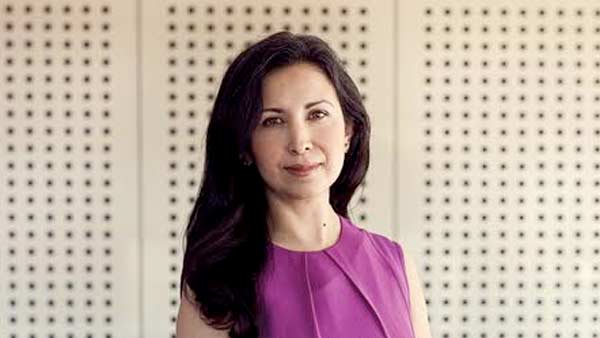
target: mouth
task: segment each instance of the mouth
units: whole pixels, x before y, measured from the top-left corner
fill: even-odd
[[[316,169],[322,164],[320,163],[314,163],[316,164],[304,165],[297,165],[286,167],[285,168],[286,170],[294,175],[299,176],[306,176]]]

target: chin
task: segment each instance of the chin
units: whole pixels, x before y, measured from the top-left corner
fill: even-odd
[[[322,185],[317,186],[315,185],[311,186],[307,185],[303,187],[297,187],[292,190],[289,186],[271,191],[277,195],[284,196],[289,198],[300,199],[305,199],[318,198],[324,194],[328,194],[330,186]]]

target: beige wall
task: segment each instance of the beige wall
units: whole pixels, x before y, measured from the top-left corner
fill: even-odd
[[[69,337],[173,337],[182,246],[181,238],[201,177],[204,128],[222,75],[229,61],[251,42],[281,29],[320,35],[340,54],[365,98],[365,104],[372,118],[372,161],[364,189],[353,199],[352,220],[362,226],[400,241],[416,259],[425,289],[433,337],[509,337],[592,336],[598,333],[598,260],[600,116],[600,6],[593,1],[360,1],[308,1],[288,5],[264,1],[193,2],[107,1],[86,4],[76,1],[25,2],[0,0],[0,314],[0,337]]]

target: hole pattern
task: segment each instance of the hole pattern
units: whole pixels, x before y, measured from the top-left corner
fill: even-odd
[[[600,142],[600,89],[600,41],[600,8],[564,5],[559,7],[477,6],[426,6],[421,13],[422,61],[421,135],[423,228],[419,255],[423,258],[422,272],[431,322],[439,337],[598,337],[599,232]],[[490,323],[497,324],[498,329],[490,331]]]
[[[1,184],[0,231],[1,305],[3,315],[0,324],[6,337],[114,337],[113,323],[115,319],[113,291],[115,285],[113,231],[113,137],[112,132],[113,92],[112,7],[102,4],[53,4],[13,1],[0,4],[0,129],[0,178]]]

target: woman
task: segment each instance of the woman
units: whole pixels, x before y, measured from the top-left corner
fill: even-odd
[[[186,232],[186,247],[181,279],[181,303],[177,321],[177,338],[243,337],[263,337],[290,338],[301,337],[430,338],[426,309],[414,264],[397,243],[358,227],[349,220],[347,206],[353,194],[364,178],[368,168],[370,124],[358,90],[335,54],[325,42],[317,37],[280,32],[263,39],[242,52],[227,69],[219,89],[207,130],[205,166],[203,180]]]

